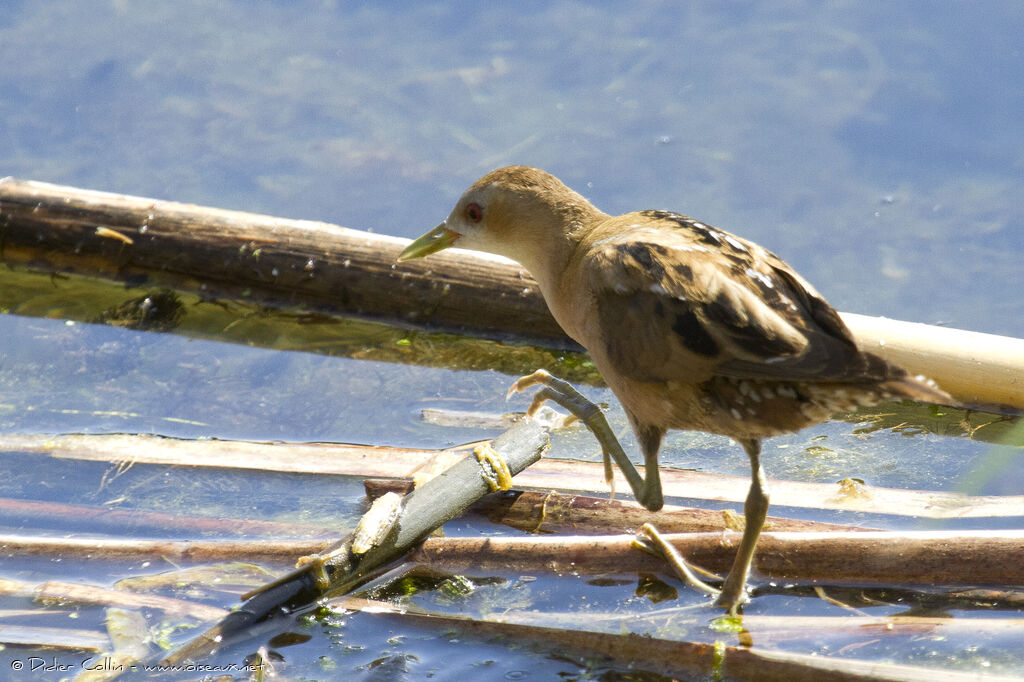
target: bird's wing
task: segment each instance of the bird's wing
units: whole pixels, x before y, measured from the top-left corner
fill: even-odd
[[[636,226],[593,241],[583,260],[587,280],[598,310],[596,336],[590,343],[599,343],[616,370],[640,381],[671,380],[698,382],[716,374],[736,377],[814,381],[864,381],[885,376],[885,364],[857,351],[852,335],[835,312],[816,291],[780,259],[759,246],[679,215],[658,213],[654,225]]]

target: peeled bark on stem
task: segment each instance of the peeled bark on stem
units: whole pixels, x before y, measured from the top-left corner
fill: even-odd
[[[1005,406],[1018,411],[1024,409],[1024,340],[1001,336],[849,313],[841,313],[843,320],[854,333],[860,347],[908,369],[913,373],[931,377],[945,390],[961,401],[969,405]]]

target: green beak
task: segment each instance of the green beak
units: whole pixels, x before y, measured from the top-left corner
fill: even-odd
[[[442,223],[434,229],[418,238],[407,246],[398,257],[397,261],[401,262],[429,255],[449,247],[459,238],[460,234],[448,229],[446,223]]]

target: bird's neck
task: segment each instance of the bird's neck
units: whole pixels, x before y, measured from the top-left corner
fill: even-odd
[[[585,290],[586,283],[579,281],[585,274],[581,268],[574,266],[581,256],[580,249],[585,247],[585,241],[590,232],[608,216],[598,211],[572,226],[572,229],[557,233],[557,238],[538,239],[532,249],[517,259],[530,273],[537,282],[548,308],[564,331],[577,341],[589,306],[581,306],[579,296],[568,295],[568,292]]]
[[[538,282],[546,297],[558,287],[576,251],[589,232],[607,216],[588,204],[584,206],[574,205],[563,206],[557,214],[519,231],[521,237],[514,246],[515,254],[507,254],[522,264]]]

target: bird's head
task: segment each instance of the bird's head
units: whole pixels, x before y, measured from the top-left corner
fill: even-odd
[[[399,262],[425,256],[452,246],[498,254],[520,262],[537,277],[536,269],[548,264],[581,229],[605,216],[581,196],[544,171],[526,166],[509,166],[491,172],[480,179],[465,192],[445,221],[410,244],[399,256]]]

